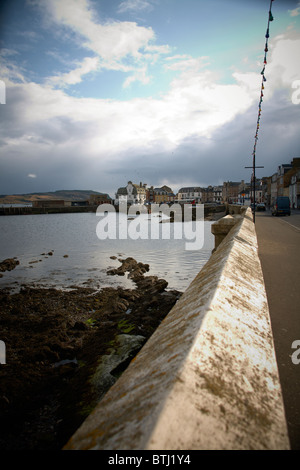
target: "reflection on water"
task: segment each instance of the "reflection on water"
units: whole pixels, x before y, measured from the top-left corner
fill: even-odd
[[[124,258],[131,256],[139,262],[148,263],[150,267],[149,275],[156,275],[167,280],[171,289],[185,290],[196,275],[210,257],[214,242],[211,232],[211,222],[204,222],[204,245],[200,250],[186,251],[184,235],[181,239],[174,239],[174,228],[176,224],[160,224],[160,231],[163,225],[168,225],[171,231],[169,239],[150,239],[151,232],[150,221],[147,216],[139,226],[140,236],[137,240],[129,239],[98,239],[96,232],[97,225],[101,219],[93,213],[81,213],[77,214],[50,214],[14,216],[4,216],[0,218],[0,261],[6,258],[16,257],[21,262],[12,272],[5,272],[0,280],[0,287],[10,287],[25,284],[47,287],[67,288],[73,285],[86,286],[96,288],[119,285],[130,287],[134,287],[133,283],[125,276],[107,276],[106,272],[108,268],[120,266],[119,260],[110,257]]]

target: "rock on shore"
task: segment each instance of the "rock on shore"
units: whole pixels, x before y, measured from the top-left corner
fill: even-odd
[[[16,266],[19,265],[19,261],[15,258],[10,258],[6,259],[1,262],[0,263],[0,272],[10,271],[14,269],[15,269]]]

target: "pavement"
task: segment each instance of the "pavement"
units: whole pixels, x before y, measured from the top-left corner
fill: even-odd
[[[291,450],[300,450],[300,210],[293,210],[291,216],[273,217],[270,211],[262,212],[256,212],[255,223],[258,245],[258,249],[265,283],[276,355],[290,440]]]

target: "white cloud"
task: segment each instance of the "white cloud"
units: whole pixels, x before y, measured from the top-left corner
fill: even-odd
[[[109,99],[75,98],[52,86],[34,83],[7,83],[7,102],[10,106],[5,107],[6,115],[1,129],[2,154],[12,158],[17,168],[16,159],[23,160],[25,156],[32,161],[32,167],[44,159],[47,165],[52,161],[70,168],[74,162],[82,161],[90,171],[93,167],[118,168],[121,159],[126,160],[129,169],[140,161],[141,155],[146,156],[161,155],[172,152],[179,148],[187,148],[186,143],[201,140],[213,144],[217,135],[223,135],[224,126],[228,126],[238,117],[245,120],[246,112],[258,103],[261,78],[260,73],[233,73],[234,82],[230,84],[221,84],[210,70],[203,68],[203,58],[194,58],[186,56],[167,61],[169,65],[176,64],[177,76],[173,79],[169,91],[159,99],[149,98],[139,98],[121,101]],[[270,106],[263,105],[263,114],[272,104],[276,116],[276,103],[270,101],[273,91],[290,88],[289,80],[298,74],[299,69],[295,62],[294,52],[299,49],[299,39],[292,39],[286,36],[273,40],[267,67],[266,100]],[[64,83],[80,79],[86,71],[93,69],[97,62],[84,61],[75,71],[73,77],[69,75],[59,77]],[[146,71],[140,68],[140,80],[147,80]],[[232,135],[223,138],[228,142],[233,139]],[[133,74],[127,85],[138,77]],[[253,133],[256,123],[256,116],[253,116]],[[185,60],[188,67],[180,67]]]
[[[7,57],[14,55],[13,51],[9,52],[11,53],[5,51],[5,54],[1,54],[0,69],[0,73],[1,79],[5,80],[7,83],[11,81],[26,82],[25,76],[25,70],[19,65],[17,65]]]
[[[134,22],[130,22],[126,21],[122,22],[113,21],[104,23],[99,22],[88,0],[64,0],[63,2],[59,0],[48,0],[45,4],[47,12],[55,23],[69,28],[83,38],[83,46],[98,55],[100,59],[101,66],[110,69],[127,71],[128,67],[122,62],[129,56],[138,62],[145,57],[144,49],[147,48],[147,55],[151,50],[151,42],[155,40],[155,34],[151,27],[145,27],[139,26]],[[154,50],[155,54],[163,52],[157,46]]]
[[[139,81],[144,84],[148,84],[150,82],[151,76],[150,78],[147,74],[147,68],[145,67],[140,68],[142,69],[137,69],[134,74],[129,76],[124,82],[123,84],[123,88],[128,88],[133,82],[138,81]]]
[[[133,11],[133,12],[152,9],[152,6],[150,2],[145,0],[125,0],[119,5],[118,12],[120,13],[124,13],[128,11]]]
[[[144,84],[149,83],[148,66],[155,64],[160,57],[170,52],[169,46],[155,44],[156,37],[152,28],[140,26],[130,21],[111,21],[105,22],[98,18],[89,0],[49,0],[41,4],[44,9],[45,17],[61,28],[66,27],[78,36],[78,42],[80,46],[92,51],[95,57],[86,58],[77,68],[66,73],[54,77],[50,77],[47,83],[63,86],[73,85],[80,82],[83,75],[98,69],[114,70],[130,74],[124,82],[123,87],[127,87],[134,82],[138,81]],[[149,6],[147,1],[133,1],[121,3],[122,9],[143,9]]]
[[[300,78],[300,63],[298,58],[300,47],[300,38],[293,31],[289,31],[285,34],[281,34],[277,36],[269,42],[269,50],[267,56],[267,62],[264,73],[266,80],[264,84],[264,100],[270,100],[277,90],[288,90],[292,95],[292,83],[296,80]],[[263,58],[257,64],[257,73],[250,72],[246,73],[233,73],[233,76],[239,85],[244,87],[248,90],[249,96],[255,97],[255,92],[258,100],[261,87],[262,76],[259,72],[263,69]]]
[[[289,10],[289,13],[291,17],[294,17],[299,15],[300,14],[300,4],[298,4],[299,6],[296,8],[292,10]]]
[[[186,55],[180,56],[176,55],[178,56],[168,57],[166,60],[165,68],[170,70],[179,71],[185,71],[189,70],[190,71],[192,70],[197,71],[204,67],[205,66],[209,65],[209,62],[204,62],[209,58],[206,56],[195,58],[191,56]],[[169,63],[173,60],[175,62],[171,63]]]
[[[143,98],[125,101],[77,98],[69,96],[61,90],[56,90],[48,86],[32,83],[21,85],[11,85],[11,93],[18,97],[18,107],[23,110],[16,127],[24,130],[23,137],[29,128],[35,130],[37,135],[43,129],[41,140],[15,137],[15,143],[22,141],[22,145],[25,151],[32,146],[42,147],[52,145],[56,148],[64,147],[66,152],[76,144],[77,150],[82,149],[86,158],[94,158],[104,154],[111,158],[128,149],[133,153],[143,150],[150,153],[155,149],[174,149],[182,140],[194,135],[210,137],[215,129],[234,118],[237,114],[246,110],[254,102],[243,82],[231,85],[224,85],[213,82],[214,75],[207,71],[192,70],[183,72],[173,80],[170,90],[161,99]],[[14,145],[11,139],[8,144]]]
[[[235,79],[239,86],[245,89],[248,94],[252,99],[256,97],[258,97],[258,91],[260,91],[262,79],[261,75],[253,72],[248,73],[244,73],[234,72],[232,75]]]
[[[31,173],[27,175],[27,177],[32,178],[33,178],[33,179],[37,177],[37,175],[35,174],[31,174]]]
[[[274,40],[273,46],[270,52],[270,64],[267,65],[266,72],[270,77],[270,81],[273,87],[291,87],[293,81],[300,78],[300,63],[298,59],[300,47],[300,39],[286,36],[280,36]]]
[[[47,83],[54,85],[60,86],[64,87],[65,86],[77,84],[81,82],[83,76],[88,74],[91,72],[96,71],[99,67],[99,59],[96,57],[86,57],[78,67],[65,74],[62,74],[48,78]]]

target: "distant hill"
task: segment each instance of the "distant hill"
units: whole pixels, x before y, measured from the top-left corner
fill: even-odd
[[[36,200],[49,199],[62,199],[66,201],[84,201],[88,199],[92,195],[100,195],[105,193],[102,193],[90,190],[59,190],[52,192],[41,192],[24,194],[8,195],[0,195],[0,204],[29,204]]]

